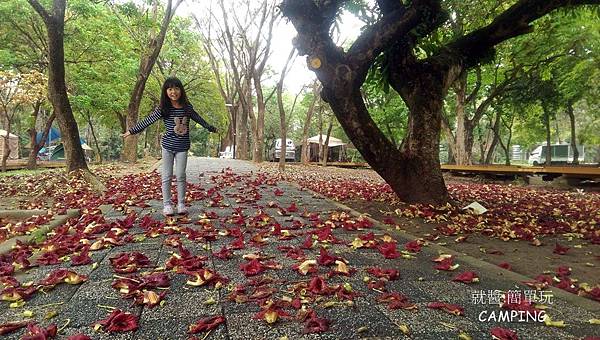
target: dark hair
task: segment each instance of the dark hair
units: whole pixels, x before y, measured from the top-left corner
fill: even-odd
[[[162,87],[160,99],[160,105],[161,115],[166,116],[170,108],[172,108],[171,100],[167,97],[167,89],[176,87],[181,90],[181,95],[178,101],[188,112],[189,101],[182,83],[178,78],[174,77],[168,77],[164,82]]]

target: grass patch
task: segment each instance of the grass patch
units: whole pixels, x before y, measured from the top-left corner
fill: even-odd
[[[41,168],[40,168],[32,170],[27,169],[9,170],[5,171],[7,172],[1,172],[0,170],[0,177],[7,177],[21,175],[35,175],[43,172],[50,171],[53,169]]]

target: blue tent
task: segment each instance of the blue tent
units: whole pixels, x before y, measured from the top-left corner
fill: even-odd
[[[51,142],[61,137],[59,130],[53,127],[51,127],[50,132],[49,130],[48,136],[44,145],[48,145]],[[43,135],[43,132],[38,132],[36,136],[36,143],[39,143]]]

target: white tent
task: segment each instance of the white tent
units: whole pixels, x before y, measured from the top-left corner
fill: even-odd
[[[343,145],[347,145],[343,141],[337,138],[331,136],[329,137],[328,146],[330,147],[334,147]],[[315,135],[315,136],[308,138],[307,141],[309,143],[319,144],[319,135]],[[322,140],[321,141],[321,145],[325,145],[326,135],[321,135]]]
[[[10,152],[9,159],[18,159],[19,157],[19,145],[18,136],[14,135],[13,133],[9,134],[9,146]],[[0,129],[0,156],[1,158],[4,154],[4,139],[7,133],[7,131],[2,129]]]

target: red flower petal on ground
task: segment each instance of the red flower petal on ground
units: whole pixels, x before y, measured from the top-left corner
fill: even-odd
[[[239,236],[241,237],[236,238],[236,240],[231,243],[228,248],[233,250],[237,250],[244,249],[245,247],[244,241],[244,237],[243,236]]]
[[[329,321],[323,318],[319,318],[313,310],[310,316],[306,321],[305,320],[303,334],[315,333],[319,333],[326,332],[329,327]]]
[[[388,308],[393,310],[398,309],[404,309],[409,310],[417,308],[416,304],[410,302],[408,298],[404,295],[397,292],[393,292],[389,293],[384,293],[377,297],[377,301],[382,302],[388,302]]]
[[[399,271],[392,269],[384,269],[377,267],[367,268],[367,272],[374,276],[378,278],[384,278],[390,281],[395,280],[399,277]]]
[[[46,329],[38,325],[33,323],[28,323],[26,333],[20,338],[23,340],[43,340],[56,337],[57,332],[57,326],[54,324],[49,325]]]
[[[223,260],[227,260],[233,258],[234,255],[232,251],[227,248],[226,246],[222,246],[222,248],[217,252],[213,252],[213,256]]]
[[[447,271],[450,271],[456,269],[457,265],[454,265],[453,262],[453,258],[449,257],[442,260],[435,266],[435,269]]]
[[[109,332],[124,332],[133,331],[138,328],[138,320],[136,316],[130,313],[124,312],[116,308],[106,319],[100,320],[95,323],[99,325],[106,331]]]
[[[311,248],[313,244],[313,240],[311,234],[307,235],[302,245],[301,246],[302,249],[309,249]]]
[[[404,247],[407,251],[409,251],[413,253],[417,253],[421,251],[421,246],[418,240],[414,240],[405,244]]]
[[[61,262],[58,255],[54,252],[47,252],[42,255],[36,260],[36,263],[42,265],[52,265],[61,263]]]
[[[84,265],[92,263],[92,259],[89,255],[89,248],[85,248],[79,255],[73,256],[71,258],[71,262],[72,266],[77,266]]]
[[[220,315],[218,316],[214,316],[206,318],[199,320],[194,324],[189,326],[188,333],[190,334],[194,334],[205,331],[211,330],[215,328],[225,321],[225,318]]]
[[[506,262],[501,262],[503,263],[498,264],[498,266],[507,270],[511,270],[512,268],[510,264]]]
[[[327,250],[322,247],[320,249],[320,255],[317,260],[317,262],[321,265],[327,266],[328,265],[334,264],[335,262],[338,258],[330,255],[327,251]]]
[[[592,299],[600,302],[600,289],[599,287],[595,287],[595,288],[591,290],[588,294]]]
[[[517,333],[509,329],[507,329],[499,327],[495,327],[490,330],[490,334],[491,334],[493,339],[500,340],[518,340]]]
[[[41,285],[48,287],[52,287],[59,283],[65,282],[71,284],[78,284],[87,280],[87,276],[78,274],[72,271],[64,269],[57,269],[50,273],[49,273],[47,277],[40,282],[40,286]]]
[[[111,265],[112,265],[115,272],[120,273],[131,273],[136,271],[140,268],[145,267],[150,267],[150,262],[148,258],[143,254],[138,252],[133,252],[131,253],[122,253],[114,257],[110,258]]]
[[[264,268],[261,263],[256,259],[254,259],[249,262],[245,264],[240,264],[240,269],[243,271],[246,276],[252,276],[257,275],[263,272]]]
[[[571,247],[566,247],[562,246],[557,242],[556,241],[555,247],[553,251],[553,253],[561,255],[565,255],[568,251],[570,248]]]
[[[394,259],[399,257],[400,255],[396,248],[396,243],[392,242],[384,242],[383,244],[378,246],[378,250],[379,250],[381,254],[383,254],[386,259]]]
[[[313,293],[314,294],[323,295],[327,295],[331,293],[332,293],[331,289],[328,287],[326,282],[319,276],[314,276],[311,280],[308,287],[309,291]]]
[[[566,266],[559,266],[556,271],[557,275],[561,277],[568,276],[571,274],[571,268]]]
[[[10,322],[2,324],[0,324],[0,335],[4,335],[9,334],[26,326],[30,322],[26,321],[23,321],[19,322]]]
[[[458,305],[441,302],[432,302],[427,305],[428,308],[435,309],[440,309],[452,314],[459,316],[460,315],[464,315],[464,309]]]
[[[476,273],[471,271],[467,271],[460,274],[454,277],[453,281],[461,282],[466,283],[472,283],[480,281]]]

